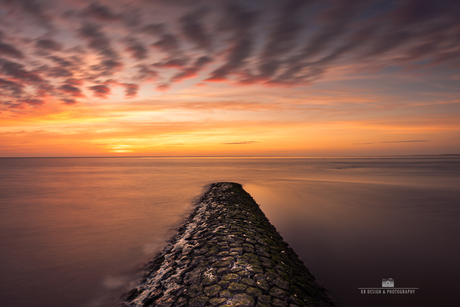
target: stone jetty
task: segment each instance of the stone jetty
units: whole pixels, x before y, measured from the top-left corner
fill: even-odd
[[[314,277],[299,258],[270,223],[252,197],[237,183],[222,182],[212,184],[197,203],[194,211],[163,250],[146,267],[144,276],[136,287],[125,294],[121,305],[125,307],[170,306],[232,306],[251,307],[275,306],[284,307],[307,306],[336,306],[323,287],[316,282]]]

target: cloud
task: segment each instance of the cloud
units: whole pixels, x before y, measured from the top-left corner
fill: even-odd
[[[153,24],[149,24],[144,26],[141,30],[142,32],[154,35],[160,35],[164,33],[165,33],[165,25],[161,23],[155,23]]]
[[[31,17],[33,21],[44,27],[49,30],[53,28],[51,21],[53,17],[44,12],[50,7],[45,7],[44,3],[42,3],[36,0],[0,0],[0,5],[4,5],[6,8],[15,12],[26,16],[27,19]]]
[[[127,83],[123,84],[125,87],[125,97],[131,98],[136,96],[139,89],[139,86],[135,84],[130,84]]]
[[[382,143],[386,143],[384,144],[391,143],[407,143],[422,142],[429,142],[429,140],[406,140],[404,141],[391,141],[381,142]]]
[[[99,72],[99,76],[111,76],[117,71],[121,71],[123,68],[123,62],[117,60],[109,59],[103,59],[99,64],[90,66],[92,69]]]
[[[39,99],[20,99],[17,101],[25,103],[32,105],[36,105],[35,106],[44,104],[44,101]]]
[[[156,63],[152,65],[153,67],[160,68],[185,68],[189,61],[189,58],[183,57],[172,57],[164,59],[162,62],[160,62]]]
[[[303,25],[300,21],[300,14],[304,8],[309,6],[312,1],[296,0],[290,0],[283,3],[280,8],[280,13],[268,36],[267,42],[260,56],[259,69],[261,78],[269,78],[274,75],[282,63],[280,57],[290,53],[296,46],[299,34],[303,29]]]
[[[0,70],[4,75],[9,76],[14,79],[20,81],[28,83],[39,83],[44,81],[37,73],[26,70],[24,65],[4,59],[0,58]]]
[[[52,39],[40,39],[35,42],[35,46],[38,48],[53,51],[58,51],[62,49],[62,44],[59,43]]]
[[[78,30],[78,34],[83,38],[87,40],[88,44],[88,47],[94,50],[99,54],[106,58],[114,60],[119,58],[117,52],[112,48],[110,40],[101,30],[101,27],[95,24],[85,24]]]
[[[70,95],[73,97],[84,97],[84,95],[80,89],[72,85],[66,84],[59,86],[58,89],[58,90],[62,91],[62,92]]]
[[[13,58],[20,59],[24,58],[24,56],[22,52],[18,50],[13,46],[9,44],[4,43],[0,41],[0,56],[8,56]]]
[[[111,91],[109,87],[104,85],[97,85],[89,87],[90,90],[93,91],[93,96],[99,98],[107,98]]]
[[[40,70],[44,72],[47,76],[55,78],[68,78],[73,76],[73,72],[72,72],[65,68],[57,66],[58,67],[53,67],[49,68],[45,66],[46,67],[41,67]]]
[[[45,101],[68,99],[74,99],[74,95],[83,95],[76,90],[89,89],[99,98],[106,98],[110,90],[104,82],[108,77],[119,81],[118,85],[125,86],[125,98],[135,98],[144,84],[151,83],[158,91],[168,91],[178,83],[195,78],[195,85],[216,82],[250,86],[260,84],[268,87],[309,85],[329,76],[340,69],[343,76],[355,74],[357,71],[372,74],[371,68],[433,69],[445,65],[452,68],[460,67],[460,47],[459,30],[460,2],[452,0],[414,0],[386,2],[382,1],[347,0],[322,2],[314,0],[192,1],[72,1],[0,0],[0,9],[3,13],[0,22],[0,71],[2,99],[14,102],[20,99],[37,99]],[[82,80],[83,84],[69,84],[64,79]]]
[[[73,105],[77,103],[77,100],[76,100],[72,98],[64,98],[60,100],[66,105]]]
[[[164,33],[163,35],[162,33],[160,40],[159,40],[152,44],[152,46],[166,53],[171,55],[175,55],[180,54],[179,42],[175,35],[170,34],[168,33]]]
[[[229,74],[233,73],[240,68],[244,66],[244,61],[250,56],[254,49],[254,38],[251,31],[259,16],[260,12],[248,10],[237,4],[232,2],[224,6],[225,14],[225,18],[222,25],[223,29],[233,31],[233,37],[230,41],[231,46],[228,50],[228,55],[224,64],[212,72],[210,77],[205,80],[207,81],[225,81],[228,77]]]
[[[228,145],[245,145],[257,143],[261,143],[257,141],[244,141],[242,142],[237,142],[223,143],[221,144]]]
[[[158,76],[159,75],[157,71],[152,69],[147,65],[143,65],[141,64],[136,66],[137,70],[137,73],[134,78],[138,80],[147,80],[151,81],[155,80]]]
[[[83,14],[91,17],[97,20],[102,21],[113,21],[119,19],[119,16],[113,13],[110,7],[105,5],[102,5],[98,3],[92,3],[86,7],[83,11]]]
[[[172,77],[170,81],[172,83],[176,83],[188,78],[191,78],[197,76],[198,72],[200,72],[208,63],[213,62],[211,58],[207,56],[201,56],[203,57],[198,58],[193,65],[184,69]]]
[[[181,30],[185,37],[186,37],[197,45],[201,49],[209,50],[211,47],[212,39],[211,37],[202,23],[202,20],[208,11],[204,9],[199,9],[192,13],[184,15],[180,20]]]
[[[134,59],[141,60],[146,59],[148,55],[148,51],[146,47],[142,44],[132,39],[129,39],[127,43],[126,51],[128,51]]]
[[[1,78],[0,79],[0,90],[1,88],[3,94],[12,97],[16,96],[20,96],[23,93],[24,85],[23,85],[19,83],[8,80]]]

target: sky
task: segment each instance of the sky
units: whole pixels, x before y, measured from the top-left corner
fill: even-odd
[[[134,0],[87,1],[79,0],[0,0],[0,157],[115,156],[358,156],[460,154],[460,0],[363,1],[359,0]]]

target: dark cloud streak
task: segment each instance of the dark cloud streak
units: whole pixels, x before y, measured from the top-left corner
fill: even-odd
[[[455,0],[416,0],[394,1],[385,6],[383,1],[341,0],[232,1],[116,1],[106,2],[90,1],[83,4],[70,1],[0,0],[0,9],[5,13],[0,21],[0,98],[11,102],[11,106],[38,105],[49,97],[68,104],[77,103],[76,98],[88,97],[87,90],[98,98],[106,98],[110,93],[110,85],[124,86],[126,98],[136,97],[143,83],[154,83],[158,90],[166,90],[175,84],[191,78],[200,78],[199,82],[224,82],[242,85],[259,84],[270,86],[298,86],[312,83],[326,76],[337,67],[354,67],[357,71],[371,67],[429,68],[439,65],[447,65],[453,68],[460,67],[460,2]],[[109,84],[104,81],[109,78],[115,81]],[[72,83],[67,80],[79,80]]]

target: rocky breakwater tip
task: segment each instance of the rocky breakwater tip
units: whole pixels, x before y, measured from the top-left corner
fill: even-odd
[[[196,207],[185,223],[167,245],[146,268],[146,273],[139,284],[125,295],[122,305],[126,307],[141,306],[245,306],[278,306],[282,307],[309,306],[336,306],[327,294],[325,289],[316,282],[314,277],[299,258],[270,223],[258,205],[239,183],[213,183],[197,203]]]

